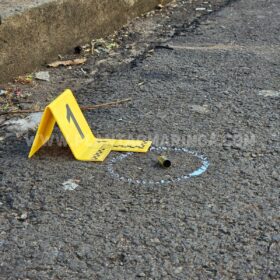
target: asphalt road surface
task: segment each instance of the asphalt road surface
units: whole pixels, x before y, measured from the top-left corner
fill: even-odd
[[[93,80],[88,78],[74,90],[80,104],[86,104],[91,102],[132,97],[132,102],[126,106],[86,113],[86,117],[95,134],[102,136],[149,139],[154,141],[153,148],[146,154],[124,154],[112,153],[103,164],[75,161],[69,149],[55,144],[46,146],[31,159],[27,159],[29,149],[28,142],[34,134],[19,138],[12,136],[0,142],[1,180],[0,207],[0,279],[253,279],[280,279],[279,189],[280,185],[279,153],[280,149],[279,133],[280,129],[279,105],[280,91],[280,9],[279,0],[242,0],[231,2],[212,13],[208,3],[199,6],[203,16],[190,18],[170,16],[169,22],[163,21],[163,26],[172,30],[168,39],[154,46],[128,64],[106,69]],[[159,155],[167,155],[173,164],[169,169],[159,167],[156,160]],[[173,7],[173,15],[183,12],[189,1],[181,1],[179,7]],[[95,63],[92,59],[86,69],[90,72]],[[71,83],[80,83],[78,78]]]

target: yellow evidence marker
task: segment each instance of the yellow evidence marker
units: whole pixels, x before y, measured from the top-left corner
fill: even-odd
[[[69,146],[75,158],[82,161],[92,161],[101,162],[105,160],[105,159],[111,151],[132,152],[140,152],[144,153],[148,151],[152,143],[151,141],[131,140],[103,139],[99,139],[94,136],[71,90],[67,89],[57,98],[50,104],[45,109],[28,158],[31,158],[50,138],[55,125],[57,123]]]

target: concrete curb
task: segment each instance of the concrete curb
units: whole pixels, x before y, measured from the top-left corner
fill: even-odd
[[[35,67],[40,66],[56,58],[58,54],[62,54],[72,51],[75,46],[85,43],[94,38],[103,37],[118,29],[125,24],[131,19],[153,9],[161,2],[166,3],[171,0],[102,0],[41,0],[34,4],[32,0],[16,0],[8,5],[10,6],[5,8],[5,3],[0,5],[1,16],[0,21],[0,82],[6,81],[20,74],[33,71]],[[10,9],[16,2],[20,8]]]

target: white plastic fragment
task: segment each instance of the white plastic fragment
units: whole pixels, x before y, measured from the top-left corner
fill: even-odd
[[[48,71],[41,71],[36,73],[35,74],[35,78],[38,80],[46,81],[49,82],[50,80],[50,75]]]
[[[27,118],[19,119],[12,119],[5,122],[2,124],[4,125],[6,130],[10,132],[12,132],[21,135],[27,132],[29,131],[27,130],[36,130],[40,122],[42,115],[41,111],[37,113],[33,113],[26,117]]]
[[[4,95],[8,92],[6,90],[0,89],[0,96]]]
[[[24,213],[22,213],[19,218],[21,220],[26,220],[28,216],[26,212]]]
[[[70,179],[66,181],[61,185],[63,185],[63,189],[66,191],[72,191],[79,187],[80,186],[76,183],[80,182],[78,180]]]

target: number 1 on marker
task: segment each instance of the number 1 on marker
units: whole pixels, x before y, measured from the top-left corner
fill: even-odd
[[[86,138],[85,137],[82,131],[82,130],[79,125],[69,105],[67,103],[66,106],[67,113],[66,117],[69,123],[71,123],[71,119],[73,120],[74,124],[76,127],[82,139]]]

